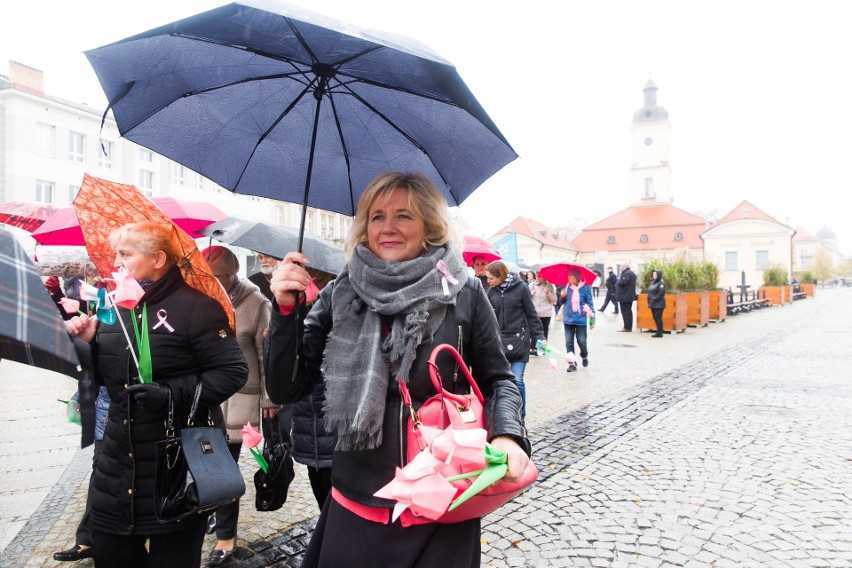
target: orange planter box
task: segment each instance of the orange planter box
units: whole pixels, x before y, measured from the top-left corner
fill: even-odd
[[[686,292],[687,306],[687,324],[691,326],[705,326],[709,323],[710,317],[710,295],[709,291],[703,291],[699,292]]]
[[[760,295],[768,300],[768,305],[781,305],[786,302],[785,297],[785,286],[762,286],[760,289]]]
[[[812,283],[808,283],[804,284],[800,284],[800,288],[801,292],[805,293],[807,297],[811,298],[815,296],[815,285]]]
[[[727,315],[727,291],[723,290],[715,290],[708,292],[710,300],[709,305],[709,320],[718,322],[725,320]]]
[[[687,301],[686,294],[666,294],[666,307],[663,313],[663,330],[670,331],[680,332],[685,330],[687,326]],[[647,294],[639,294],[637,298],[637,320],[636,327],[641,330],[656,330],[656,325],[653,319],[653,315],[648,305]]]

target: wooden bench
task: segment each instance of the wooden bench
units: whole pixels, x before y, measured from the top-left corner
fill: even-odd
[[[735,315],[744,312],[749,312],[755,309],[759,309],[767,306],[769,301],[767,298],[757,298],[756,299],[743,301],[739,302],[729,303],[727,307],[727,311],[728,315]]]

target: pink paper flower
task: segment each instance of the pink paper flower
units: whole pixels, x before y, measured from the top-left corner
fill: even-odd
[[[578,364],[578,360],[574,353],[572,352],[567,352],[565,358],[565,362],[568,364],[573,364],[577,365]]]
[[[119,272],[112,273],[116,286],[114,294],[114,304],[130,309],[134,309],[144,294],[144,291],[133,276],[128,273],[124,267],[120,267]]]
[[[551,370],[554,371],[558,370],[558,362],[556,358],[554,357],[550,357],[549,360]]]
[[[436,472],[436,468],[440,468],[444,465],[428,451],[421,451],[404,469],[397,468],[394,479],[374,494],[378,497],[397,501],[394,507],[392,521],[396,521],[405,510],[409,509],[416,515],[432,520],[439,518],[448,509],[458,490],[441,475]]]
[[[64,310],[68,314],[75,314],[80,311],[80,302],[71,298],[64,297],[59,300],[60,304]]]
[[[248,422],[242,429],[242,441],[243,445],[249,448],[254,448],[259,445],[263,438],[262,434],[255,429]]]
[[[468,469],[466,470],[485,468],[485,446],[487,439],[487,431],[481,428],[477,428],[457,430],[451,424],[439,435],[434,438],[431,443],[431,452],[438,459],[449,465]]]

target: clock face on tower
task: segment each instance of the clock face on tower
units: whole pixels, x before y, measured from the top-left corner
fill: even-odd
[[[649,146],[653,144],[653,139],[650,137],[648,137],[644,139],[644,144],[647,146]]]

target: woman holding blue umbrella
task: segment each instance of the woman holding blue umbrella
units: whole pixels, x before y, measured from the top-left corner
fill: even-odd
[[[426,363],[433,349],[440,344],[458,345],[486,399],[485,407],[490,409],[489,442],[508,453],[507,481],[520,479],[532,451],[520,418],[521,398],[500,344],[494,314],[478,279],[467,276],[465,264],[456,245],[446,202],[430,179],[418,174],[386,173],[375,178],[361,196],[347,246],[349,261],[337,279],[325,287],[304,319],[295,320],[296,306],[311,279],[304,267],[309,260],[299,253],[288,253],[273,275],[271,287],[276,299],[268,333],[267,390],[274,403],[288,403],[302,398],[320,381],[326,386],[326,428],[337,437],[332,462],[332,494],[326,502],[302,564],[306,567],[413,566],[479,567],[480,563],[480,518],[452,524],[433,523],[406,511],[393,523],[391,515],[395,502],[373,496],[405,465],[405,429],[409,414],[394,381],[406,382],[416,409],[434,393]],[[447,389],[457,390],[462,381],[452,383],[454,362],[438,363]]]

